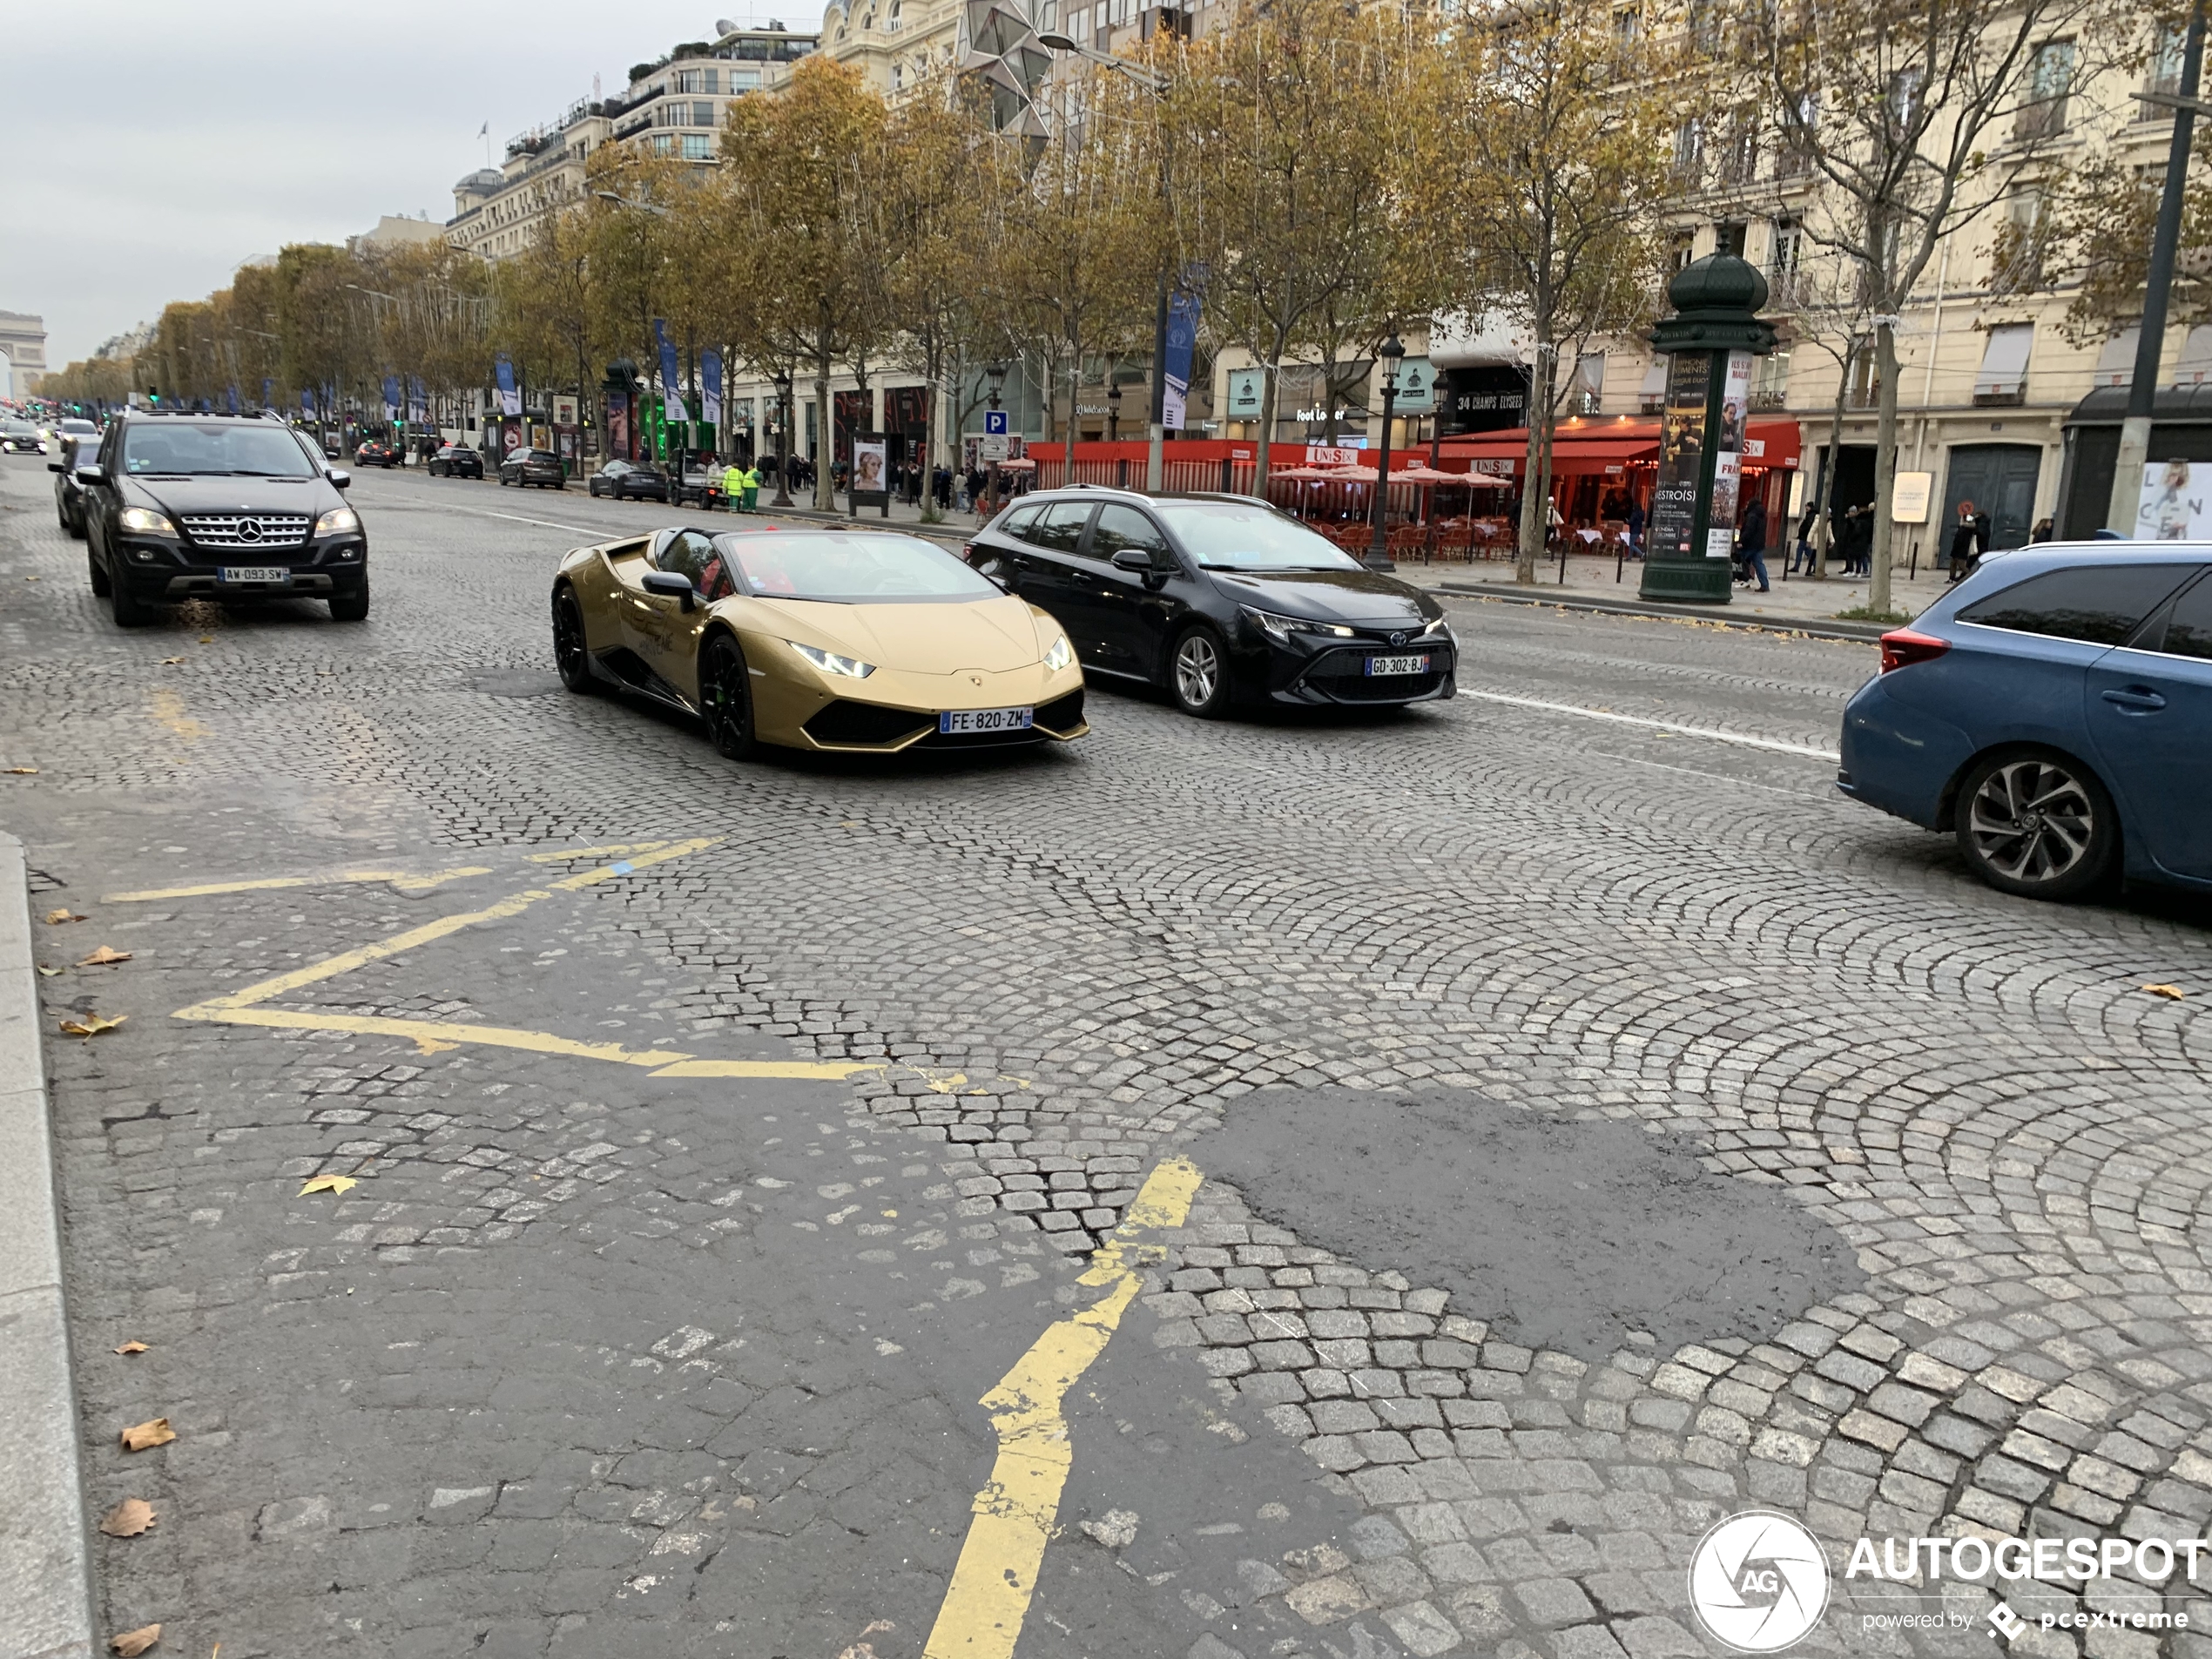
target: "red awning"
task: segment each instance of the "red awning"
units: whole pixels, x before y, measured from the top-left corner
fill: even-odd
[[[1657,457],[1658,424],[1656,420],[1593,420],[1558,427],[1554,436],[1553,470],[1555,475],[1587,474],[1636,462],[1654,462]],[[1750,421],[1746,428],[1744,462],[1751,468],[1794,468],[1799,463],[1800,430],[1793,420]],[[1527,453],[1527,429],[1515,428],[1466,438],[1443,440],[1439,448],[1441,461],[1524,461]]]

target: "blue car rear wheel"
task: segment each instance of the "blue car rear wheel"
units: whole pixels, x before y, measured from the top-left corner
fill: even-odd
[[[2001,891],[2024,897],[2055,900],[2076,898],[2104,886],[2114,871],[2119,848],[2117,814],[2110,796],[2092,772],[2077,761],[2052,751],[2011,751],[1984,757],[1970,765],[1957,795],[1955,834],[1963,856],[1978,878]]]

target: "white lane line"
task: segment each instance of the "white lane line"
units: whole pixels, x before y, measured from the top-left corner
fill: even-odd
[[[597,532],[592,528],[577,526],[517,515],[463,506],[453,505],[450,509],[481,516],[556,529],[583,535],[594,535]]]
[[[1669,733],[1797,756],[1836,761],[1840,758],[1837,752],[1803,745],[1595,709],[1499,693],[1461,689],[1458,695],[1505,705],[1666,732]]]

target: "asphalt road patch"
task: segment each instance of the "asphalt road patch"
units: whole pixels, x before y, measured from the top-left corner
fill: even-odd
[[[470,676],[469,683],[473,690],[489,696],[502,698],[529,698],[550,695],[563,691],[565,688],[556,672],[529,669],[509,669],[482,671]]]
[[[1597,1359],[1620,1348],[1632,1331],[1649,1333],[1664,1353],[1686,1342],[1731,1337],[1761,1340],[1803,1311],[1865,1285],[1850,1244],[1781,1188],[1710,1171],[1687,1137],[1652,1133],[1635,1123],[1561,1118],[1506,1105],[1472,1091],[1446,1089],[1398,1093],[1329,1089],[1260,1090],[1244,1098],[1191,1152],[1211,1177],[1238,1187],[1253,1212],[1359,1266],[1398,1269],[1415,1284],[1449,1290],[1454,1312],[1487,1320],[1505,1340]]]

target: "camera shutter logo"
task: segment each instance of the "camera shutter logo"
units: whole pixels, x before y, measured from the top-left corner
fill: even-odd
[[[1827,1607],[1831,1571],[1818,1541],[1797,1521],[1771,1512],[1750,1511],[1727,1517],[1705,1534],[1693,1554],[1689,1576],[1689,1602],[1700,1622],[1713,1638],[1741,1652],[1777,1653],[1811,1633]]]

